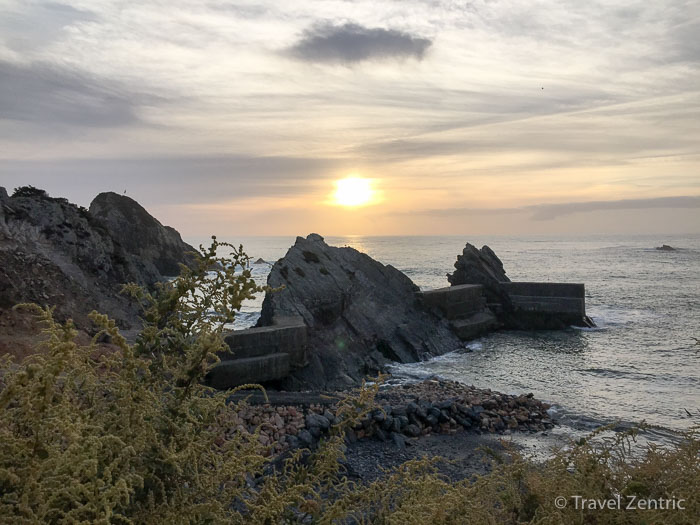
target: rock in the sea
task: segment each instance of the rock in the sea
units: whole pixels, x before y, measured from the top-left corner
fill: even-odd
[[[480,251],[468,242],[462,254],[458,256],[453,273],[447,276],[452,286],[463,285],[481,285],[489,310],[495,314],[500,324],[508,329],[527,330],[536,330],[540,329],[553,330],[563,329],[573,326],[591,327],[595,325],[585,312],[585,285],[580,283],[531,282],[513,282],[507,277],[501,261],[489,247],[485,245]]]
[[[266,293],[258,326],[272,326],[276,318],[287,316],[301,316],[308,328],[308,362],[297,368],[281,385],[288,389],[342,389],[359,383],[362,379],[380,372],[391,362],[412,362],[451,351],[462,346],[450,328],[447,321],[426,308],[417,297],[418,287],[404,274],[390,265],[383,265],[367,255],[348,247],[341,248],[328,246],[320,235],[312,234],[305,238],[299,237],[284,257],[275,263],[268,278],[268,285],[285,289]]]
[[[656,247],[656,250],[663,251],[676,251],[676,248],[673,247],[669,245],[663,244],[662,246],[658,247]]]
[[[484,292],[489,302],[508,302],[507,295],[503,291],[499,283],[511,281],[506,275],[502,262],[489,246],[483,246],[480,250],[468,242],[460,255],[454,265],[455,271],[447,276],[449,283],[453,286],[465,284],[479,284],[484,286]]]
[[[139,323],[138,308],[118,293],[122,284],[132,282],[148,287],[172,272],[163,272],[177,267],[177,263],[187,262],[183,251],[190,248],[179,240],[179,233],[167,230],[136,203],[125,197],[104,199],[100,208],[100,218],[62,198],[51,198],[44,190],[23,186],[10,197],[3,188],[0,193],[0,310],[9,308],[18,303],[31,302],[56,307],[55,315],[60,321],[72,317],[79,327],[89,326],[88,313],[94,309],[110,315],[123,327],[134,327]],[[121,222],[102,219],[128,214],[128,218]],[[160,227],[165,240],[154,233],[154,224]],[[113,203],[119,210],[110,211],[109,203]],[[140,256],[152,257],[144,264]]]

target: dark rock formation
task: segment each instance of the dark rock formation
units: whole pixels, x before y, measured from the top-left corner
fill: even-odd
[[[508,297],[501,288],[501,282],[510,282],[500,260],[490,247],[484,245],[481,250],[467,242],[462,254],[458,256],[454,265],[455,271],[447,276],[449,283],[453,286],[468,284],[478,284],[483,285],[486,298],[489,303],[502,303],[509,305]]]
[[[368,375],[377,375],[390,361],[410,362],[451,351],[461,346],[445,320],[425,307],[417,296],[418,289],[408,277],[390,265],[384,265],[349,247],[340,248],[328,246],[320,235],[311,234],[306,239],[299,237],[284,257],[275,263],[268,278],[268,285],[275,287],[285,286],[284,290],[266,293],[258,326],[271,326],[278,316],[301,316],[308,327],[307,363],[296,370],[279,386],[292,390],[305,388],[340,389],[357,384]]]
[[[485,246],[479,250],[467,242],[462,254],[458,256],[453,273],[447,276],[452,286],[467,285],[482,285],[489,309],[496,314],[498,320],[505,328],[524,330],[551,329],[564,329],[572,325],[587,327],[596,326],[585,312],[585,288],[583,284],[569,283],[557,283],[511,282],[504,270],[502,262],[489,247]]]
[[[656,250],[663,251],[677,251],[677,249],[669,245],[663,244],[662,246],[658,247],[656,247]]]
[[[114,240],[129,254],[132,264],[141,266],[140,271],[151,277],[147,281],[154,281],[163,276],[175,276],[179,274],[179,264],[189,260],[186,252],[195,252],[194,248],[183,242],[180,235],[175,229],[163,225],[146,211],[139,203],[128,197],[111,192],[98,194],[90,205],[89,214],[100,220],[107,229]]]
[[[176,232],[167,230],[136,203],[125,197],[109,198],[118,211],[111,212],[105,198],[99,212],[107,218],[124,217],[128,225],[99,219],[84,208],[69,203],[66,199],[49,197],[43,190],[27,187],[18,189],[11,197],[0,187],[0,309],[7,309],[18,303],[27,302],[56,306],[55,316],[59,319],[73,318],[79,327],[90,326],[86,315],[94,309],[112,316],[123,328],[138,325],[137,308],[118,293],[122,284],[131,282],[149,287],[177,267],[177,262],[187,262],[183,252],[191,248],[180,240]],[[140,258],[167,246],[169,261],[155,255],[143,262]],[[163,228],[162,236],[153,235],[154,224]],[[134,242],[123,245],[129,235],[134,236]]]

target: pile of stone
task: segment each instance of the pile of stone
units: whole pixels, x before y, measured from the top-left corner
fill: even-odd
[[[454,434],[461,429],[478,433],[542,432],[555,425],[547,413],[549,406],[528,394],[514,396],[476,388],[449,381],[428,380],[424,382],[383,389],[377,396],[378,407],[361,419],[346,435],[347,441],[369,438],[395,442],[400,448],[406,445],[406,437],[415,438],[432,433]],[[334,403],[312,402],[306,405],[240,404],[237,411],[232,412],[231,423],[225,438],[230,438],[237,432],[252,433],[259,431],[258,438],[261,444],[268,447],[267,454],[276,454],[291,448],[314,446],[337,422]]]
[[[551,406],[538,400],[530,393],[517,396],[504,394],[449,381],[428,380],[423,382],[390,389],[380,393],[377,399],[382,406],[383,416],[375,415],[375,419],[386,418],[379,428],[384,431],[391,422],[396,429],[395,418],[399,421],[398,425],[402,433],[413,436],[424,435],[432,432],[453,433],[460,427],[477,432],[502,433],[506,434],[515,431],[540,432],[550,428],[554,425],[547,411]],[[381,431],[377,437],[382,437]]]
[[[258,441],[267,448],[264,455],[279,453],[290,448],[295,448],[302,446],[311,447],[315,441],[306,429],[306,423],[303,408],[291,406],[273,406],[269,404],[259,405],[248,405],[244,404],[236,411],[232,411],[229,421],[229,428],[225,435],[225,439],[231,439],[236,433],[253,434],[259,430]]]

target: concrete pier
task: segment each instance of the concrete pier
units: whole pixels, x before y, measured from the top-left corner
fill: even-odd
[[[509,301],[487,304],[483,285],[466,284],[419,292],[419,298],[427,308],[446,318],[455,334],[464,341],[468,341],[502,327],[524,329],[541,329],[564,328],[571,325],[586,326],[587,320],[585,309],[585,288],[583,284],[569,283],[503,282],[498,284]],[[224,337],[232,353],[220,353],[221,362],[207,375],[207,383],[215,388],[226,389],[249,383],[266,383],[286,378],[293,369],[306,366],[307,327],[301,317],[278,317],[273,319],[273,325],[232,331]]]
[[[424,303],[430,307],[434,307],[439,309],[446,318],[451,319],[462,319],[483,310],[486,306],[486,302],[483,294],[483,286],[466,284],[466,285],[451,286],[422,292],[422,296]]]
[[[553,328],[572,325],[579,326],[590,326],[592,323],[586,314],[585,303],[585,285],[577,283],[521,282],[506,282],[501,284],[502,289],[507,293],[513,308],[512,316],[526,325],[531,325],[533,329],[540,328]]]

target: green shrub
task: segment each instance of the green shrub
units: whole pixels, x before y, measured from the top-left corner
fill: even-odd
[[[234,250],[231,258],[216,257],[217,242],[200,256],[194,268],[182,267],[180,278],[159,285],[153,294],[130,284],[125,290],[144,304],[144,327],[134,345],[130,347],[109,318],[93,312],[91,318],[101,330],[89,346],[78,345],[72,322],[60,326],[53,318],[51,310],[30,306],[46,325],[45,351],[18,364],[3,359],[0,399],[0,522],[17,523],[214,523],[275,522],[315,497],[324,483],[329,483],[339,468],[336,459],[343,441],[338,429],[311,459],[293,470],[289,465],[281,476],[266,477],[259,487],[251,484],[268,462],[256,434],[224,439],[228,417],[237,407],[226,404],[227,393],[213,391],[200,383],[208,368],[217,361],[216,353],[225,349],[222,334],[224,324],[232,321],[243,300],[263,290],[252,281],[243,250]],[[112,341],[110,350],[99,346],[96,342],[107,334]],[[342,409],[350,422],[354,404]],[[299,462],[299,452],[288,463]]]
[[[222,336],[225,324],[233,320],[243,301],[264,290],[252,281],[243,250],[214,241],[210,249],[202,251],[193,267],[183,267],[180,277],[149,292],[130,284],[125,290],[144,306],[144,326],[134,345],[128,344],[108,317],[93,312],[92,319],[101,330],[89,345],[79,345],[71,321],[62,326],[53,319],[51,310],[30,306],[46,325],[45,351],[18,364],[3,357],[0,378],[0,523],[174,523],[295,523],[303,519],[315,523],[421,524],[434,523],[538,523],[542,524],[579,523],[695,523],[700,513],[697,495],[700,491],[699,442],[693,434],[677,446],[666,449],[653,447],[636,456],[631,454],[635,435],[621,435],[612,444],[589,438],[542,464],[531,463],[513,451],[507,460],[494,463],[492,474],[454,484],[439,475],[436,460],[411,461],[366,486],[347,481],[341,470],[344,429],[375,407],[373,398],[379,386],[363,387],[342,401],[336,412],[339,422],[315,452],[296,451],[283,461],[267,457],[255,434],[230,433],[229,416],[241,406],[225,401],[230,392],[216,392],[202,385],[202,378],[225,348]],[[684,499],[686,510],[666,511],[619,510],[579,511],[570,504],[562,510],[555,507],[555,497],[579,495],[594,500],[618,495]],[[231,257],[217,257],[220,245],[232,249]],[[96,344],[107,335],[112,343],[108,346]]]
[[[48,198],[48,195],[46,191],[41,189],[36,188],[30,185],[22,186],[14,189],[12,197],[35,197]]]

